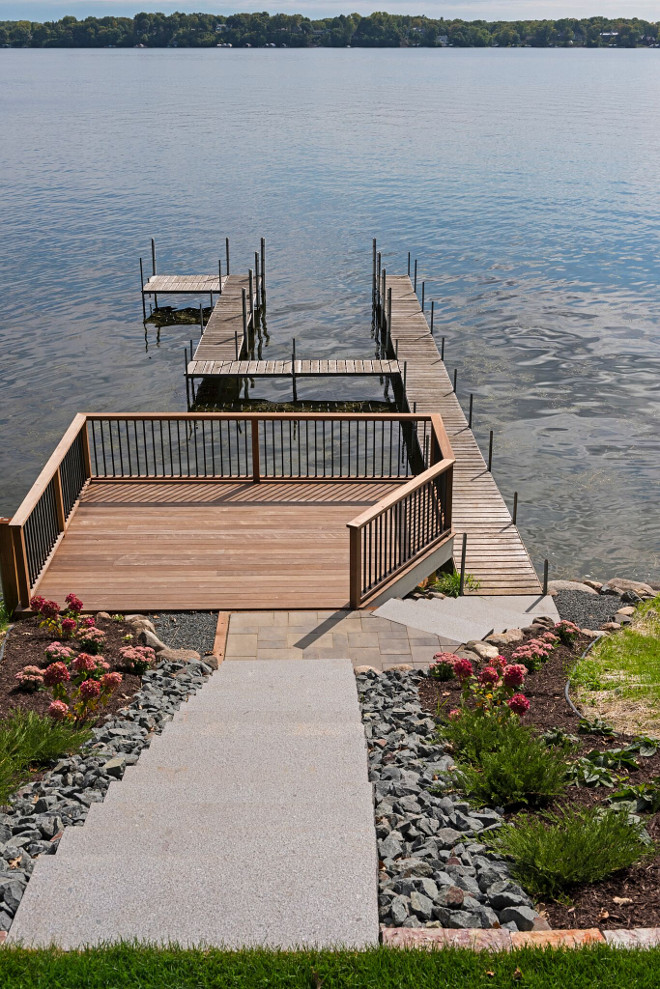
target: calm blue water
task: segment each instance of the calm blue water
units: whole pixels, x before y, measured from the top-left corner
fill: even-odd
[[[370,238],[378,236],[389,271],[404,270],[407,250],[417,256],[447,349],[449,373],[457,366],[459,398],[475,394],[475,427],[484,448],[490,427],[496,431],[494,473],[507,499],[520,492],[519,524],[537,565],[549,556],[552,574],[660,576],[660,287],[658,280],[660,213],[660,74],[655,51],[422,50],[0,51],[0,99],[3,139],[0,145],[2,318],[0,512],[11,515],[75,411],[184,410],[183,346],[191,334],[186,327],[165,329],[157,347],[153,329],[144,345],[137,260],[157,238],[160,271],[213,271],[229,234],[235,269],[247,268],[260,235],[268,237],[270,355],[284,355],[295,335],[300,355],[370,355]],[[353,385],[351,396],[378,397],[364,385]]]

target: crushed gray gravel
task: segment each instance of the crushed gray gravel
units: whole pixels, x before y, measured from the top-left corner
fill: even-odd
[[[597,630],[601,628],[602,624],[611,620],[622,605],[621,598],[617,595],[595,595],[578,591],[559,591],[554,599],[557,608],[561,618],[575,623],[581,628]]]
[[[201,612],[165,612],[147,615],[156,627],[157,635],[173,649],[187,648],[197,651],[202,658],[213,649],[217,623],[218,612]]]

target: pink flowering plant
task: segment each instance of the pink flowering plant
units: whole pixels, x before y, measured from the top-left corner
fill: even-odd
[[[94,656],[87,653],[80,653],[71,661],[70,668],[63,662],[51,663],[43,672],[43,681],[45,689],[50,693],[53,699],[47,712],[56,720],[73,722],[77,727],[83,724],[100,708],[106,705],[123,680],[122,675],[117,672],[108,672],[109,664],[100,656]]]
[[[27,693],[32,693],[43,687],[44,683],[43,676],[43,670],[37,666],[30,665],[23,668],[15,677],[18,682],[19,689]]]
[[[540,668],[549,658],[558,641],[557,637],[552,633],[548,632],[539,637],[531,639],[527,642],[517,648],[512,654],[512,662],[524,664],[528,671],[534,671]]]
[[[564,645],[571,646],[580,634],[580,628],[575,624],[567,620],[562,620],[554,626],[554,631]]]
[[[59,639],[71,639],[75,636],[81,622],[80,616],[84,603],[74,594],[70,592],[65,599],[66,608],[62,610],[57,602],[45,599],[39,595],[33,596],[30,601],[30,608],[41,617],[40,626],[47,628]]]
[[[94,655],[101,653],[106,641],[106,635],[102,630],[94,626],[84,626],[78,633],[77,638],[80,645],[86,652]]]
[[[455,676],[454,670],[455,656],[451,653],[443,652],[439,652],[434,655],[433,660],[429,667],[428,675],[432,678],[442,682],[446,682],[452,680]]]
[[[492,660],[477,673],[470,660],[463,658],[454,660],[454,674],[460,680],[463,707],[483,716],[501,721],[513,715],[521,717],[529,708],[529,700],[520,692],[527,674],[526,666],[518,663],[509,663],[501,654]]]
[[[151,647],[127,645],[120,649],[120,655],[123,666],[130,672],[139,676],[143,675],[148,669],[155,665],[156,661],[156,653]]]

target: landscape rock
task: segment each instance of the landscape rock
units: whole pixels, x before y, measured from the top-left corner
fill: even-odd
[[[489,643],[498,648],[516,644],[523,641],[524,635],[521,629],[516,628],[507,630],[501,633],[494,633],[488,636],[486,640]]]
[[[548,590],[549,594],[554,595],[561,591],[577,591],[594,595],[598,595],[598,591],[588,583],[579,581],[558,579],[560,580],[553,580],[548,582]]]
[[[642,599],[656,596],[652,586],[644,582],[615,577],[609,580],[603,587],[600,593],[614,593],[622,595],[626,592],[631,592]]]
[[[490,643],[479,640],[471,640],[466,643],[466,648],[475,653],[483,660],[488,660],[496,658],[498,656],[499,652],[498,648]]]
[[[523,906],[512,906],[504,908],[499,915],[501,923],[514,922],[520,931],[529,931],[533,929],[538,916],[536,912],[529,907]]]
[[[155,633],[145,628],[144,628],[137,633],[138,642],[142,645],[150,647],[159,653],[168,648],[158,637]]]

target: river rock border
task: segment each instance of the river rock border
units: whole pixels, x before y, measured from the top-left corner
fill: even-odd
[[[532,901],[520,886],[511,879],[507,864],[475,839],[500,826],[503,819],[498,809],[473,810],[460,796],[441,792],[454,761],[442,744],[433,741],[436,725],[420,705],[417,688],[423,672],[393,670],[380,674],[373,672],[357,673],[356,678],[369,755],[369,774],[373,785],[379,861],[379,919],[386,928],[500,929],[512,932],[546,930],[549,926],[533,907]]]
[[[70,826],[82,826],[92,803],[102,802],[112,779],[122,779],[126,767],[136,763],[142,750],[148,747],[153,736],[160,733],[184,701],[198,690],[217,666],[217,659],[211,656],[202,661],[198,653],[190,650],[167,650],[160,642],[159,666],[143,675],[141,687],[127,707],[122,709],[103,725],[93,729],[93,739],[80,754],[61,760],[38,781],[23,787],[16,793],[7,812],[0,814],[0,944],[5,940],[38,856],[55,854],[64,829]],[[151,623],[141,616],[130,616],[139,636]]]

